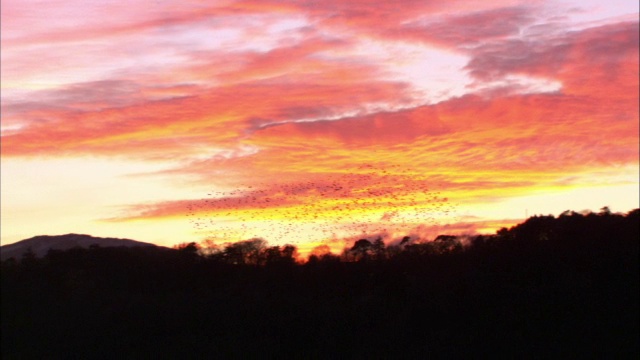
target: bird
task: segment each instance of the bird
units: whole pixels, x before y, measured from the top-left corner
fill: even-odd
[[[300,181],[275,182],[271,181],[254,181],[249,184],[238,184],[236,188],[228,191],[207,191],[205,201],[195,201],[187,206],[186,213],[194,227],[199,231],[206,231],[208,237],[227,237],[231,234],[259,236],[250,224],[260,220],[281,223],[282,230],[267,234],[279,242],[291,240],[283,238],[293,233],[300,233],[305,226],[312,225],[312,229],[324,234],[334,234],[337,228],[347,234],[385,232],[395,229],[408,231],[410,227],[425,223],[434,223],[436,218],[453,213],[456,207],[447,197],[441,196],[442,191],[430,191],[437,185],[415,175],[415,170],[395,164],[389,165],[368,163],[360,165],[347,171],[308,177]],[[395,214],[390,217],[383,214]]]

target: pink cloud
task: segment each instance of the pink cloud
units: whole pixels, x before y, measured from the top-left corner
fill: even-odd
[[[449,129],[439,118],[434,107],[425,107],[410,111],[384,112],[371,115],[341,119],[337,121],[325,120],[311,122],[291,123],[262,129],[256,138],[267,137],[273,132],[276,137],[285,137],[334,138],[340,142],[339,146],[388,145],[412,141],[422,136],[429,136],[442,135],[448,133]]]
[[[326,116],[352,110],[359,110],[360,103],[387,101],[402,90],[402,85],[384,82],[323,85],[308,83],[302,78],[295,84],[272,82],[258,82],[211,89],[193,88],[196,92],[188,95],[156,99],[145,97],[146,92],[156,93],[156,89],[140,87],[136,92],[134,84],[115,82],[101,82],[77,85],[55,92],[46,92],[41,102],[28,102],[6,105],[13,122],[23,123],[24,127],[18,132],[3,136],[3,154],[8,155],[25,155],[66,153],[127,154],[144,156],[150,152],[180,152],[206,144],[228,145],[243,137],[256,126],[266,123],[294,120],[311,116]],[[171,140],[179,140],[184,137],[185,142],[175,141],[175,145],[166,147]]]
[[[612,93],[619,96],[632,90],[631,95],[637,94],[637,75],[639,33],[638,22],[628,22],[608,25],[560,35],[550,39],[515,40],[489,44],[474,50],[474,55],[467,67],[473,76],[480,80],[500,78],[509,74],[519,74],[557,79],[563,83],[563,92],[607,97],[611,97]],[[584,76],[588,72],[590,76]]]
[[[451,11],[451,3],[439,1],[296,1],[165,2],[155,6],[145,1],[48,5],[13,1],[3,11],[3,118],[2,157],[48,157],[89,155],[170,161],[174,168],[150,175],[185,176],[201,184],[263,183],[265,193],[244,193],[218,199],[184,200],[132,205],[119,220],[147,219],[238,210],[250,213],[299,206],[315,201],[340,200],[373,191],[393,193],[400,184],[417,197],[425,187],[447,189],[458,199],[488,202],[548,184],[566,185],[573,174],[638,163],[638,21],[631,21],[569,31],[559,20],[544,17],[543,5],[509,1],[459,1]],[[409,80],[399,81],[392,77],[398,54],[381,54],[366,47],[372,43],[380,49],[399,43],[430,52],[435,47],[470,58],[464,70],[473,83],[462,91],[465,95],[434,103],[421,96]],[[558,83],[558,91],[532,89],[521,78]],[[348,186],[347,193],[332,192],[330,179],[339,175]],[[365,179],[359,165],[375,165],[378,172]],[[296,186],[285,192],[277,184],[283,177]],[[416,77],[439,76],[416,66]],[[395,210],[369,204],[389,215]]]
[[[493,8],[456,15],[450,15],[426,19],[420,19],[404,24],[398,28],[392,29],[385,35],[398,40],[415,41],[430,43],[448,48],[463,50],[480,45],[488,41],[499,41],[518,35],[523,28],[529,25],[535,20],[534,9],[528,6],[520,6],[518,7],[507,7]]]

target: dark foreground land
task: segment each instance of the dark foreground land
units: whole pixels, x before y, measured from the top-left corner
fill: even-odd
[[[255,241],[208,252],[207,256],[197,255],[192,245],[178,250],[134,248],[99,248],[52,251],[42,259],[31,256],[2,262],[2,327],[1,350],[3,359],[71,359],[308,358],[357,359],[482,358],[487,357],[637,359],[639,354],[639,289],[638,255],[640,212],[635,210],[626,215],[566,213],[558,217],[534,217],[513,228],[500,230],[495,236],[477,236],[462,246],[458,239],[444,236],[435,241],[421,244],[408,240],[396,246],[361,240],[342,255],[314,256],[305,265],[293,262],[293,247],[267,247]]]

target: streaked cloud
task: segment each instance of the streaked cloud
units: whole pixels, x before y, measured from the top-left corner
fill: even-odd
[[[639,32],[636,6],[622,7],[598,15],[597,4],[543,1],[442,2],[438,1],[331,1],[315,2],[299,1],[149,2],[140,0],[127,3],[105,2],[7,1],[2,13],[2,157],[30,165],[29,159],[116,159],[149,163],[132,177],[142,182],[157,178],[173,183],[155,201],[137,202],[122,194],[120,215],[112,209],[96,209],[95,219],[111,219],[114,224],[143,220],[154,221],[231,213],[226,221],[260,221],[301,214],[332,218],[331,208],[339,199],[356,199],[371,207],[371,215],[350,209],[346,218],[376,216],[385,227],[395,217],[387,214],[411,210],[413,205],[399,200],[388,206],[371,205],[382,198],[361,195],[372,188],[390,195],[398,183],[416,192],[404,195],[423,201],[425,192],[469,209],[551,189],[577,189],[591,176],[604,185],[628,183],[628,174],[638,167]],[[349,188],[343,197],[316,193],[330,184]],[[171,186],[183,186],[202,193],[202,198],[187,198]],[[232,195],[233,189],[247,186],[255,190]],[[496,219],[479,219],[487,225]],[[383,231],[371,226],[367,232]],[[407,224],[407,231],[419,225]]]

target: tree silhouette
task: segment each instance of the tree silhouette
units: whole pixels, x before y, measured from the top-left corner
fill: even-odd
[[[353,258],[356,261],[369,260],[370,256],[373,249],[373,244],[366,239],[357,240],[349,251],[349,253]]]
[[[260,265],[275,266],[283,266],[290,265],[294,264],[296,260],[295,258],[297,251],[296,247],[292,245],[286,245],[282,247],[274,246],[266,248],[261,251],[259,263]]]
[[[256,238],[225,245],[223,252],[223,257],[228,263],[239,265],[259,265],[262,250],[266,247],[266,241],[262,239]]]
[[[639,266],[640,209],[624,214],[562,212],[561,216],[537,216],[492,235],[477,235],[462,244],[456,236],[444,235],[430,241],[406,238],[397,245],[386,246],[382,240],[359,239],[340,256],[332,254],[327,244],[313,249],[307,263],[298,263],[295,245],[268,246],[265,240],[255,239],[219,246],[212,243],[179,245],[176,249],[96,247],[49,251],[42,259],[31,255],[1,262],[0,274],[2,291],[0,331],[2,358],[67,358],[71,352],[78,358],[98,358],[107,353],[121,358],[182,358],[186,348],[193,358],[221,357],[286,358],[298,352],[312,358],[356,358],[433,357],[462,358],[485,356],[512,358],[588,358],[596,354],[604,358],[637,358],[640,353],[640,328],[639,323],[640,281]]]
[[[182,243],[175,246],[173,247],[176,249],[181,251],[186,254],[190,254],[194,255],[199,252],[200,246],[195,242],[192,242],[188,243]]]

